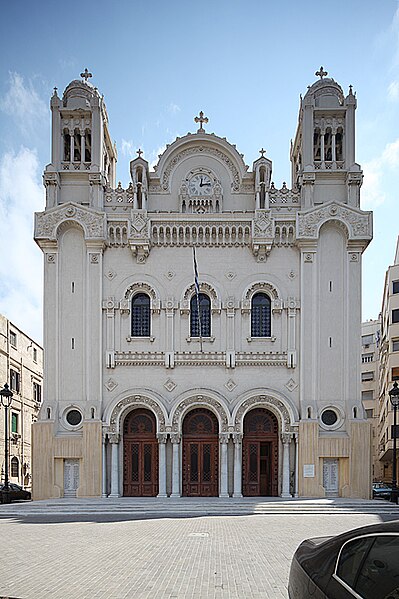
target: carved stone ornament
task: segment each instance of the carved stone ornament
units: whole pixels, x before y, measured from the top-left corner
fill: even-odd
[[[130,236],[136,239],[149,239],[150,234],[149,227],[149,219],[146,213],[132,211],[131,219],[131,227]]]
[[[118,386],[118,382],[117,384],[116,381],[111,378],[109,378],[105,384],[105,386],[109,392],[111,392]]]
[[[239,408],[235,417],[234,427],[236,432],[242,432],[243,418],[247,411],[254,407],[262,407],[269,410],[277,417],[279,424],[280,432],[284,432],[294,430],[290,421],[290,417],[287,409],[281,401],[274,397],[266,395],[258,395],[244,401]]]
[[[274,233],[273,220],[271,214],[271,210],[255,210],[255,217],[253,221],[253,237],[274,238]]]
[[[106,215],[88,208],[83,208],[70,203],[66,205],[61,206],[54,210],[41,212],[35,214],[35,239],[45,239],[56,240],[57,236],[57,230],[60,225],[72,221],[78,223],[83,228],[86,238],[92,239],[96,238],[105,239],[106,235]]]
[[[56,259],[56,254],[52,253],[51,254],[47,254],[47,262],[50,263],[55,263]]]
[[[177,385],[176,384],[172,379],[169,378],[165,381],[164,386],[167,390],[167,391],[171,392],[175,389]]]
[[[165,444],[167,441],[168,434],[166,433],[157,433],[157,435],[156,436],[159,443]]]
[[[221,424],[221,428],[220,432],[228,432],[228,416],[223,406],[216,400],[205,396],[200,395],[194,397],[188,398],[182,401],[176,408],[173,414],[172,429],[175,432],[179,432],[179,423],[181,429],[181,423],[180,423],[182,415],[191,408],[200,407],[208,407],[219,416],[219,421]]]
[[[198,155],[209,155],[215,157],[227,167],[231,174],[232,181],[231,186],[232,191],[238,192],[240,189],[240,176],[238,170],[231,159],[222,151],[216,148],[205,145],[197,145],[186,149],[185,149],[175,155],[165,168],[162,178],[161,186],[163,191],[166,192],[170,190],[170,180],[172,172],[181,161],[189,157]]]
[[[121,309],[122,307],[122,301],[124,311],[130,310],[130,306],[126,304],[126,300],[130,303],[133,296],[137,293],[145,293],[150,296],[151,302],[151,311],[154,313],[160,313],[160,301],[159,296],[156,291],[152,286],[145,282],[136,282],[129,286],[125,292],[124,297],[121,301]]]
[[[273,311],[281,311],[282,307],[282,300],[277,289],[272,283],[264,281],[260,281],[253,284],[246,290],[241,302],[241,313],[250,312],[251,308],[251,301],[253,296],[258,292],[262,292],[267,294],[272,300],[272,307]]]
[[[120,431],[121,419],[122,414],[129,408],[144,407],[148,408],[154,412],[157,417],[159,430],[158,432],[165,432],[165,419],[164,414],[158,403],[152,399],[141,395],[135,395],[122,399],[114,408],[111,415],[109,431],[112,433],[117,433]]]
[[[211,303],[211,312],[216,313],[220,312],[221,308],[221,303],[218,298],[216,290],[208,283],[204,282],[199,284],[200,289],[200,293],[204,293],[210,297]],[[189,314],[190,310],[190,301],[195,292],[195,285],[191,284],[185,291],[182,299],[180,303],[180,310],[181,314]]]
[[[105,274],[105,275],[109,280],[113,280],[116,276],[116,275],[115,271],[111,268],[109,268]]]
[[[367,239],[371,238],[371,213],[358,210],[345,205],[333,202],[322,207],[297,215],[297,240],[310,238],[317,239],[321,225],[328,221],[333,221],[343,225],[350,239]]]
[[[232,392],[237,386],[237,385],[234,380],[230,378],[224,385],[228,391]]]
[[[100,260],[100,254],[98,253],[90,253],[90,262],[93,264],[98,264]]]

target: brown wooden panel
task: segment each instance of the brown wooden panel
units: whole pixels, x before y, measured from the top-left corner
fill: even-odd
[[[218,436],[218,423],[216,418],[212,413],[207,410],[199,408],[191,411],[186,417],[183,424],[183,466],[182,470],[183,490],[183,495],[196,497],[205,496],[218,496],[218,462],[219,456],[218,449],[219,445]]]
[[[124,442],[123,493],[124,496],[156,496],[158,493],[158,443],[156,439],[156,424],[154,415],[149,410],[141,409],[132,412],[127,416],[124,425],[123,444]]]
[[[242,462],[243,470],[243,496],[277,496],[278,492],[278,425],[277,420],[273,414],[262,408],[257,408],[252,410],[245,416],[244,423],[244,429]]]

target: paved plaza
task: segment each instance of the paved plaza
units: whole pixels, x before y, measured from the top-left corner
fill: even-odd
[[[399,518],[399,507],[383,501],[308,500],[254,499],[235,500],[203,499],[121,499],[59,500],[0,505],[0,528],[3,548],[0,559],[0,596],[24,599],[101,599],[211,599],[261,599],[287,598],[287,581],[291,558],[298,544],[306,537],[336,534],[355,527]]]

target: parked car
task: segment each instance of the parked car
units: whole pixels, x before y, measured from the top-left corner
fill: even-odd
[[[391,484],[383,482],[375,482],[372,486],[372,495],[373,499],[376,498],[390,499],[391,496],[392,486]]]
[[[334,537],[308,539],[302,542],[296,551],[292,560],[289,578],[288,590],[290,599],[350,599],[399,599],[399,520],[359,528]]]
[[[15,483],[9,483],[9,496],[11,500],[31,500],[31,494],[29,491],[25,490],[19,485]],[[4,485],[2,482],[0,485],[0,498],[2,498],[3,493],[4,489]]]

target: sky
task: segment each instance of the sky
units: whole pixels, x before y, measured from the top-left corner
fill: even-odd
[[[33,213],[44,209],[43,169],[50,160],[50,98],[56,85],[60,96],[67,85],[87,67],[93,75],[91,81],[105,97],[111,134],[118,150],[117,178],[125,188],[129,182],[129,162],[140,148],[151,165],[168,142],[197,129],[193,119],[201,109],[209,119],[206,129],[234,143],[250,168],[263,146],[273,163],[273,179],[277,187],[290,182],[289,146],[296,129],[300,94],[304,95],[321,65],[343,88],[345,95],[351,83],[358,100],[356,116],[356,159],[364,171],[360,208],[374,211],[374,239],[363,255],[363,321],[379,317],[385,272],[393,262],[399,227],[398,189],[399,159],[399,9],[398,0],[338,0],[334,1],[206,0],[196,3],[185,0],[120,0],[111,4],[102,0],[71,1],[57,6],[48,0],[16,0],[3,6],[0,33],[0,312],[39,343],[42,339],[42,253],[33,241]]]

